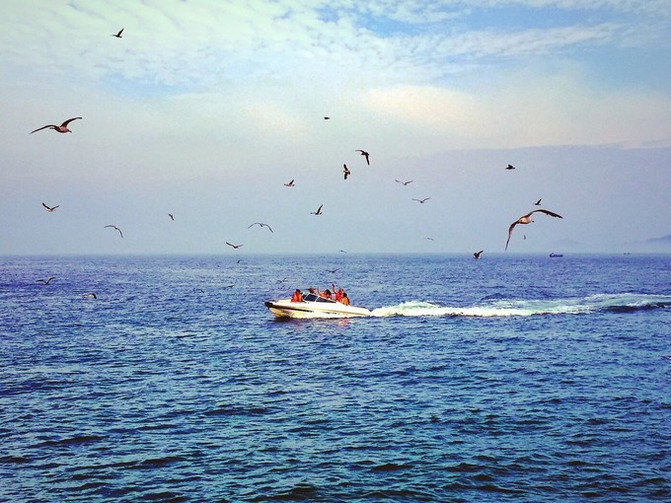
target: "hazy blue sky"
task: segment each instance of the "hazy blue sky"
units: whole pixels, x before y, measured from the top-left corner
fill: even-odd
[[[3,4],[0,38],[0,103],[4,126],[0,175],[0,254],[176,253],[375,252],[503,252],[509,225],[542,198],[542,207],[563,214],[563,221],[540,214],[534,224],[516,227],[507,252],[671,250],[671,245],[645,246],[644,241],[671,234],[671,7],[669,0],[473,0],[181,1],[11,0]],[[31,130],[76,116],[84,118],[69,124],[73,134]],[[269,223],[275,233],[258,226],[247,228],[254,222]],[[371,152],[368,167],[356,149]],[[61,206],[49,214],[41,204]],[[344,162],[353,174],[343,181]],[[124,27],[123,38],[109,36]],[[244,245],[235,251],[225,241]],[[323,215],[311,215],[323,203]],[[394,179],[414,181],[403,187]],[[122,228],[121,237],[108,224]],[[412,200],[430,197],[424,205]]]

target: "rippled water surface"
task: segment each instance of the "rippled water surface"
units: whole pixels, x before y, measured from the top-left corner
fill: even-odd
[[[479,260],[454,256],[338,256],[255,257],[118,257],[0,258],[0,500],[18,502],[177,501],[473,501],[671,501],[671,256],[484,256]],[[275,320],[262,301],[286,297],[297,287],[330,287],[332,282],[345,286],[354,304],[372,309],[372,317],[344,320]],[[54,275],[48,286],[36,281]]]

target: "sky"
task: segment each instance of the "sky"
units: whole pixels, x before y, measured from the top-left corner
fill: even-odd
[[[0,108],[5,126],[0,141],[0,255],[123,254],[445,253],[488,253],[613,252],[671,252],[671,3],[667,0],[370,0],[230,0],[68,0],[10,0],[4,3],[0,34]],[[521,216],[538,207],[562,214],[562,220],[537,213],[531,225],[517,225],[504,252],[509,225]],[[69,133],[34,129],[78,116]],[[370,153],[370,166],[358,152],[358,148]],[[49,213],[41,204],[59,207]],[[345,181],[343,164],[352,172]],[[110,36],[123,28],[122,38]]]

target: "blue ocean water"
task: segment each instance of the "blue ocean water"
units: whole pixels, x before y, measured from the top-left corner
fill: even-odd
[[[342,254],[327,256],[127,257],[3,257],[0,265],[0,502],[81,502],[322,501],[326,502],[419,501],[491,502],[508,501],[671,501],[671,256],[544,256],[484,255],[481,260],[460,256],[396,256]],[[373,310],[373,317],[342,320],[275,320],[262,301],[287,297],[295,288],[328,287],[343,284],[353,303]],[[54,275],[48,286],[36,281]]]

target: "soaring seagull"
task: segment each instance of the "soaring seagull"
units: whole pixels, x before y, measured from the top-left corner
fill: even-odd
[[[563,219],[564,218],[560,215],[551,211],[543,209],[536,209],[522,216],[514,222],[509,226],[508,235],[507,242],[506,240],[505,250],[507,250],[508,245],[512,232],[516,225],[521,224],[528,224],[534,222],[531,217],[534,213],[538,212],[546,214],[550,216]]]
[[[479,259],[481,256],[484,250],[480,250],[473,253],[474,259]]]
[[[124,28],[122,28],[119,32],[115,34],[111,34],[111,36],[118,38],[122,38],[122,33],[124,30]]]
[[[49,124],[34,130],[30,134],[38,131],[49,128],[54,130],[60,133],[73,132],[67,128],[68,124],[73,121],[78,119],[82,119],[82,117],[73,117],[63,122],[60,126],[51,124]]]
[[[542,198],[538,199],[534,204],[534,205],[539,206],[541,205]]]
[[[237,249],[243,246],[242,244],[234,244],[227,241],[226,240],[226,244],[231,247],[235,249]]]
[[[250,228],[255,225],[259,225],[261,227],[266,227],[270,230],[271,234],[273,231],[271,227],[268,224],[259,222],[255,222],[248,226],[248,228]]]
[[[360,152],[360,155],[364,156],[368,165],[370,165],[369,159],[369,155],[371,155],[366,151],[359,149],[355,150],[358,152]]]
[[[283,186],[290,187],[294,187],[295,185],[295,181],[296,180],[292,179],[288,182],[283,184],[285,185]]]
[[[317,210],[316,212],[310,212],[311,214],[318,215],[322,215],[322,211],[323,205],[322,203]]]
[[[422,199],[411,198],[413,199],[411,200],[417,201],[421,204],[423,204],[431,197],[426,197]]]
[[[512,165],[510,164],[509,163],[505,169],[508,170],[512,170],[517,169]]]
[[[173,222],[174,220],[174,215],[170,213],[168,213],[168,215]]]
[[[58,205],[51,207],[47,205],[43,202],[42,201],[42,205],[48,212],[52,212],[56,210],[59,206],[60,205]]]
[[[56,276],[51,276],[45,279],[40,279],[36,281],[45,284],[43,285],[48,285],[55,277]]]
[[[123,234],[121,230],[121,229],[114,225],[110,225],[112,224],[104,226],[106,228],[112,228],[118,231],[120,235],[121,238],[123,238]]]
[[[343,164],[343,168],[344,178],[346,181],[348,177],[351,173],[351,172],[348,168],[346,164]]]
[[[406,186],[414,181],[412,180],[403,181],[396,179],[395,180],[396,182],[402,185]]]

